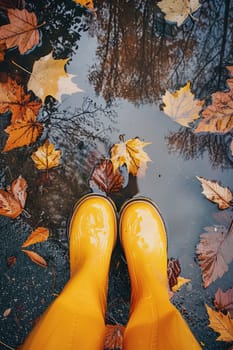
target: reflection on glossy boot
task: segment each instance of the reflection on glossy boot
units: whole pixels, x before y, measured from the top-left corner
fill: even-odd
[[[192,334],[188,326],[178,311],[169,301],[167,283],[167,241],[165,225],[161,216],[154,203],[146,199],[135,199],[126,203],[121,210],[120,217],[120,237],[127,261],[131,282],[131,298],[130,317],[125,332],[123,346],[123,350],[197,350],[202,349]]]
[[[108,274],[111,255],[116,239],[116,219],[115,210],[112,204],[107,198],[97,195],[88,195],[77,204],[72,217],[69,231],[70,235],[70,271],[71,277],[60,295],[53,303],[41,318],[36,326],[29,335],[22,347],[21,350],[74,350],[78,349],[87,350],[103,350],[105,331],[105,324],[104,319],[105,315]]]

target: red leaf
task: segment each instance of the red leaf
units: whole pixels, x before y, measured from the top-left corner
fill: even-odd
[[[219,287],[215,295],[214,306],[219,310],[225,310],[230,313],[231,318],[233,318],[233,288],[229,289],[225,292],[223,292]]]
[[[180,264],[178,259],[172,258],[171,257],[168,261],[167,272],[168,276],[168,280],[170,289],[177,284],[177,279],[180,274],[181,270]]]
[[[103,191],[107,193],[114,192],[118,192],[122,187],[124,178],[123,177],[119,171],[119,170],[114,171],[112,162],[108,159],[103,159],[100,164],[97,165],[94,170],[91,177],[90,181],[92,181]]]

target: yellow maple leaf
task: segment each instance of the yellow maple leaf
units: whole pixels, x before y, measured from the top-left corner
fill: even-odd
[[[20,147],[31,144],[32,143],[36,141],[38,137],[42,134],[43,129],[43,125],[39,122],[36,121],[36,117],[32,110],[28,108],[26,111],[25,117],[21,120],[17,120],[8,126],[5,130],[9,135],[9,136],[5,145],[3,151],[4,152]]]
[[[28,90],[32,90],[44,103],[45,98],[50,95],[60,101],[62,94],[71,94],[82,91],[77,85],[72,82],[73,75],[66,73],[64,68],[66,64],[69,60],[69,58],[65,59],[59,59],[55,60],[52,56],[52,52],[46,56],[42,57],[34,63],[32,72],[30,78],[28,82]]]
[[[190,17],[201,5],[198,0],[172,0],[174,1],[168,0],[162,0],[157,4],[161,10],[161,11],[165,13],[165,19],[172,22],[177,22],[177,25],[180,26],[190,14]]]
[[[53,144],[48,141],[50,140],[46,140],[44,144],[38,148],[36,152],[33,152],[33,153],[31,157],[33,160],[37,168],[41,170],[46,170],[55,167],[59,165],[59,163],[61,155],[61,150],[55,150],[55,148]]]
[[[180,124],[184,126],[189,127],[189,123],[193,122],[196,119],[200,117],[199,114],[202,108],[204,102],[199,100],[194,99],[194,96],[190,88],[190,81],[185,86],[178,90],[173,93],[167,91],[163,97],[164,108],[163,109],[165,113],[175,121]]]
[[[93,11],[94,12],[95,12],[94,5],[92,0],[73,0],[76,2],[74,3],[80,4],[80,5],[85,7]]]
[[[150,144],[150,142],[143,142],[138,138],[134,138],[128,140],[128,141],[113,145],[110,151],[111,155],[111,160],[113,165],[114,171],[121,166],[126,165],[128,172],[131,173],[135,176],[143,176],[147,167],[147,162],[151,160],[145,151],[144,152],[142,148]]]
[[[233,341],[233,319],[231,319],[229,314],[226,315],[221,312],[217,312],[212,309],[207,305],[205,305],[208,313],[210,324],[209,322],[209,327],[213,329],[215,332],[220,333],[220,336],[216,339],[219,341],[224,341],[229,342]]]
[[[172,287],[172,291],[175,292],[179,290],[183,285],[190,282],[192,280],[179,276],[177,279],[177,284]]]

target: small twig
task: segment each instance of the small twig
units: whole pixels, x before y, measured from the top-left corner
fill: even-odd
[[[7,348],[7,349],[14,350],[16,350],[14,348],[8,345],[2,341],[0,339],[0,344]]]
[[[31,75],[32,75],[32,72],[29,71],[25,68],[18,64],[13,60],[11,62],[16,66],[25,72]]]

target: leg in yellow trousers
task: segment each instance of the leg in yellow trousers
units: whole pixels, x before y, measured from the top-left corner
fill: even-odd
[[[126,256],[131,282],[131,300],[130,317],[125,331],[123,345],[123,350],[200,350],[201,348],[192,334],[188,326],[178,311],[169,301],[167,283],[167,242],[165,226],[161,216],[154,204],[148,200],[140,199],[128,201],[121,211],[120,222],[120,233],[121,241]]]
[[[41,318],[26,340],[21,349],[26,350],[103,350],[105,331],[105,324],[106,296],[109,266],[111,255],[116,239],[116,219],[115,210],[110,201],[101,196],[95,195],[91,195],[86,197],[80,202],[77,205],[72,218],[70,228],[70,263],[71,277],[60,295],[52,304]]]

